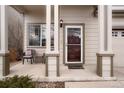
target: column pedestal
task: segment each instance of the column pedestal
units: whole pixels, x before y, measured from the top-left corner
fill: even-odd
[[[8,6],[6,5],[0,5],[0,74],[1,78],[3,76],[5,76],[9,74],[9,58],[8,43]]]
[[[95,54],[97,55],[97,75],[103,77],[113,77],[113,58],[114,54],[110,53],[99,53]]]
[[[46,76],[53,77],[60,76],[59,63],[59,54],[57,53],[50,53],[48,54],[49,53],[45,54],[46,58]]]
[[[4,54],[6,53],[0,53],[0,75],[1,77],[4,76],[8,75],[10,71],[9,70],[10,67],[9,62],[9,53]]]

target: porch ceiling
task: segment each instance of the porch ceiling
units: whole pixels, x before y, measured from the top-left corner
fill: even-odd
[[[26,14],[29,13],[40,13],[40,12],[44,13],[45,11],[45,5],[11,5],[11,7],[15,8],[18,12]]]

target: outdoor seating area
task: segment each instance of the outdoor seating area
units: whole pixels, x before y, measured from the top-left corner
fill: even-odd
[[[35,56],[36,54],[34,50],[31,50],[29,49],[23,53],[23,65],[26,58],[28,62],[29,58],[31,63],[31,64],[35,62]]]
[[[32,64],[34,63],[44,63],[45,65],[45,53],[44,53],[41,55],[37,55],[36,51],[32,49],[27,49],[23,54],[22,60],[22,64],[26,63],[24,62],[26,61]],[[40,62],[38,61],[40,60]],[[39,59],[39,58],[40,58],[40,59]]]

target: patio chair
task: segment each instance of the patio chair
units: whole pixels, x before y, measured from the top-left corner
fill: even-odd
[[[35,50],[30,49],[26,50],[23,54],[23,65],[26,58],[27,59],[27,63],[30,58],[31,65],[35,60]]]

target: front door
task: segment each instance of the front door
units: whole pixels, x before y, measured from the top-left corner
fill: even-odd
[[[83,26],[81,25],[66,25],[65,28],[65,63],[68,64],[73,64],[74,62],[74,64],[78,63],[82,63],[83,62],[82,58],[83,60],[83,45],[81,44],[83,44],[82,40],[83,42],[82,38],[83,40],[83,34],[82,36],[83,32],[82,33],[83,29]]]

